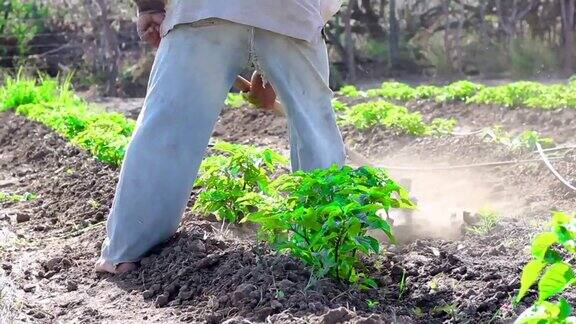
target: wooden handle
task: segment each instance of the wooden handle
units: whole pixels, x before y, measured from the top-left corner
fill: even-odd
[[[243,92],[249,92],[251,89],[251,82],[242,77],[243,76],[238,75],[235,82],[234,86],[238,89]]]

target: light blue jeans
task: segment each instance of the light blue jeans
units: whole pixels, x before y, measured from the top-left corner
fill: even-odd
[[[190,197],[193,185],[215,124],[223,106],[224,100],[237,75],[248,63],[251,53],[257,58],[258,67],[275,89],[286,110],[291,144],[291,161],[293,170],[307,170],[345,164],[344,146],[331,104],[332,92],[328,86],[329,68],[326,46],[322,39],[310,43],[247,26],[223,21],[214,21],[203,25],[181,25],[169,32],[161,42],[151,74],[148,92],[137,126],[123,163],[115,198],[107,223],[107,237],[102,248],[102,258],[114,265],[137,261],[154,246],[168,239],[176,232]]]

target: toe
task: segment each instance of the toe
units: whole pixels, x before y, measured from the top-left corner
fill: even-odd
[[[95,265],[95,271],[98,272],[115,274],[116,272],[116,270],[114,266],[110,263],[102,259],[101,259],[97,261]]]
[[[128,262],[130,263],[125,263],[119,264],[116,268],[116,273],[124,273],[132,271],[136,269],[136,264],[134,263]]]

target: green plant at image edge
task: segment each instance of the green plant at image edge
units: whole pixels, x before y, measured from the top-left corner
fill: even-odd
[[[560,297],[558,302],[554,303],[549,300],[558,296],[566,289],[576,283],[576,275],[570,260],[576,253],[576,216],[561,212],[554,212],[550,231],[538,234],[534,239],[531,246],[532,260],[524,267],[521,277],[521,286],[514,303],[519,303],[527,294],[530,288],[537,283],[538,298],[535,304],[522,313],[515,323],[521,324],[544,323],[576,323],[576,317],[572,317],[572,308],[565,298]]]

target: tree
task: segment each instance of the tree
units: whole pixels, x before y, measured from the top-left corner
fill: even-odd
[[[568,76],[572,75],[573,71],[574,63],[574,36],[575,18],[574,20],[575,12],[575,0],[560,0],[561,6],[562,29],[564,38],[564,73]]]
[[[346,65],[348,73],[348,81],[353,83],[356,79],[356,68],[355,57],[354,53],[355,49],[352,33],[352,13],[353,7],[357,6],[357,0],[350,0],[346,9],[344,13],[345,37],[346,59]]]
[[[105,0],[84,0],[84,5],[89,15],[93,31],[97,36],[95,47],[96,53],[93,65],[95,72],[102,75],[105,80],[105,85],[104,94],[114,97],[117,93],[116,84],[119,71],[119,60],[120,54],[118,36],[115,30],[113,29],[109,20],[109,7]]]
[[[390,64],[390,68],[393,69],[397,68],[399,45],[400,35],[399,36],[400,31],[399,24],[396,14],[396,0],[389,0],[389,26],[390,30],[389,35]]]

